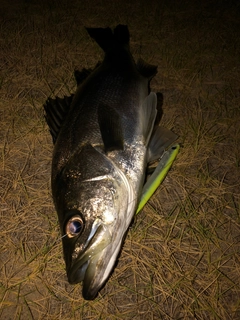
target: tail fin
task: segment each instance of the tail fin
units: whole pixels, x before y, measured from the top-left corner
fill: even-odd
[[[89,34],[98,44],[105,52],[112,48],[115,44],[122,45],[128,45],[129,43],[129,37],[130,39],[128,27],[125,25],[119,25],[114,29],[114,33],[109,27],[107,28],[86,28],[86,29]]]
[[[128,27],[125,25],[118,25],[114,30],[114,37],[116,42],[122,45],[129,45],[129,41],[130,37]]]

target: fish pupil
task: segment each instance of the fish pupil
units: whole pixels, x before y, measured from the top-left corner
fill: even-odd
[[[69,230],[72,234],[76,234],[80,232],[82,227],[82,223],[81,225],[80,221],[72,221],[69,227]]]

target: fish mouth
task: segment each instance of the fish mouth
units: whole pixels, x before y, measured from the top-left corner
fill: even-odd
[[[96,296],[104,283],[103,273],[105,272],[105,268],[103,267],[106,262],[103,258],[105,249],[111,242],[111,237],[109,232],[104,225],[100,225],[87,243],[85,247],[84,251],[80,252],[78,256],[74,259],[70,267],[67,271],[68,280],[70,284],[74,284],[82,282],[83,286],[83,298],[87,300],[93,300]]]

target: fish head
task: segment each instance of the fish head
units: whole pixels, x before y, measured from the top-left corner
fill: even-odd
[[[77,157],[78,161],[72,160],[63,171],[57,184],[55,190],[59,187],[59,195],[55,194],[55,203],[63,236],[62,241],[68,279],[71,284],[83,282],[83,297],[88,300],[94,299],[101,288],[109,277],[114,266],[126,232],[134,214],[135,207],[135,203],[132,199],[133,193],[127,179],[119,169],[101,153],[89,147]],[[89,161],[91,155],[95,159],[94,164]]]

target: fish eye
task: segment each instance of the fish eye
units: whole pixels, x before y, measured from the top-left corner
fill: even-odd
[[[74,216],[67,222],[66,227],[66,233],[69,238],[71,238],[75,237],[80,234],[83,228],[83,220],[78,216]]]

